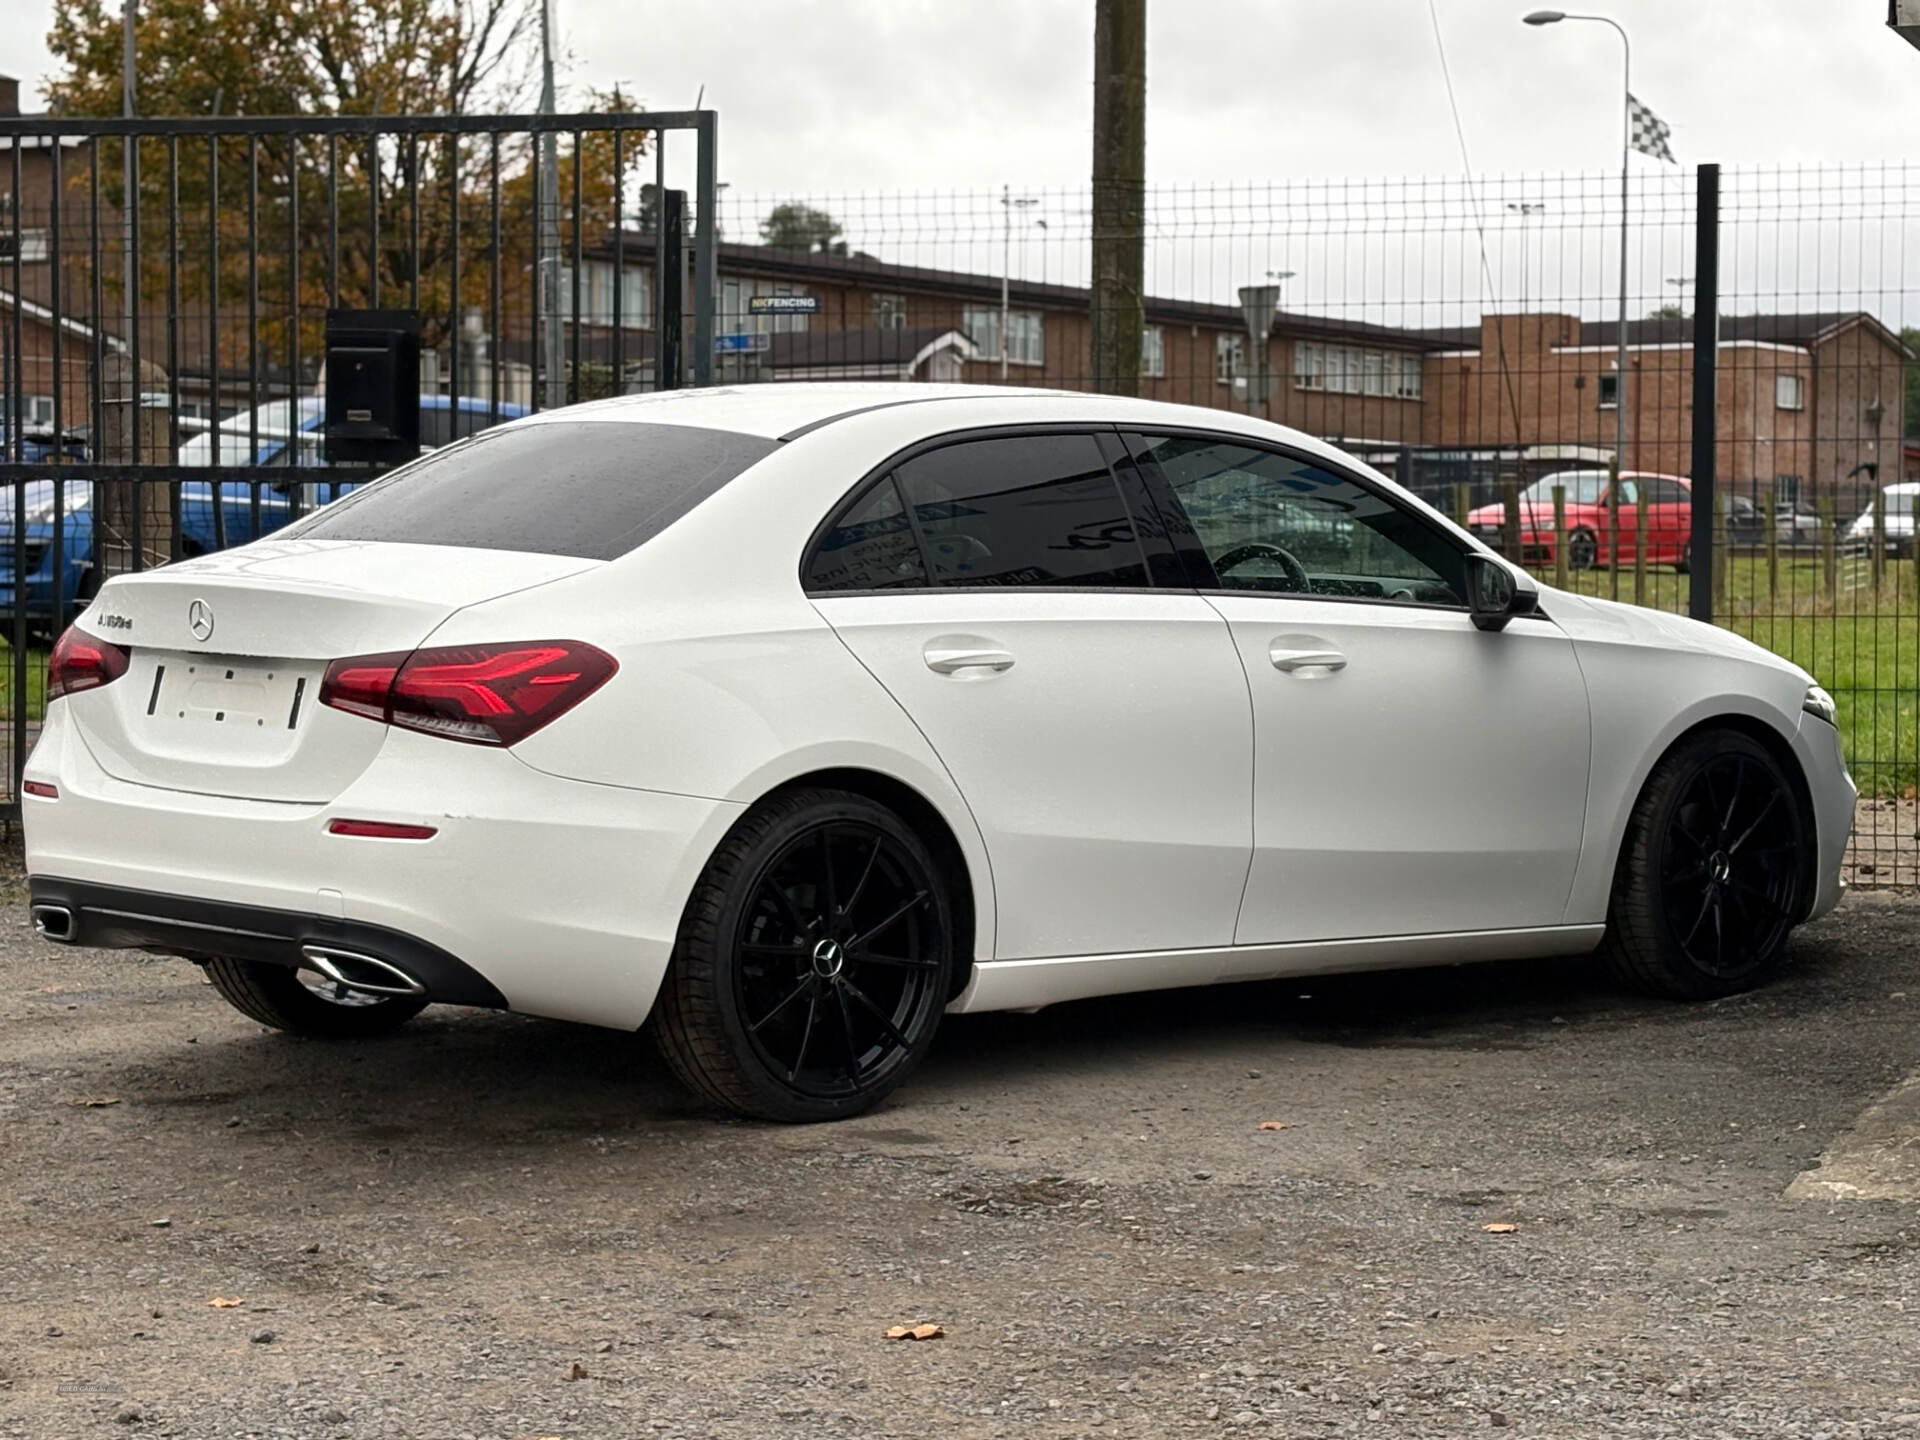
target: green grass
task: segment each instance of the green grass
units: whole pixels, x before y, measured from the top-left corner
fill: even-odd
[[[32,648],[26,653],[26,712],[29,720],[38,721],[43,717],[45,706],[45,691],[48,655],[44,649]],[[12,648],[6,640],[0,638],[0,720],[11,721],[16,713],[14,699],[17,692],[17,681]]]

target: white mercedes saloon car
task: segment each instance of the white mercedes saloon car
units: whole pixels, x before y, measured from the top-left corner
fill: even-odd
[[[1605,952],[1625,980],[1672,997],[1722,996],[1769,973],[1792,927],[1833,907],[1855,800],[1829,698],[1805,672],[1722,629],[1541,587],[1385,477],[1306,435],[1219,410],[1034,390],[810,383],[634,396],[543,413],[435,452],[254,544],[110,581],[53,652],[45,727],[24,773],[33,920],[49,939],[185,956],[247,1017],[302,1035],[368,1037],[439,1001],[651,1032],[677,1074],[717,1105],[780,1121],[824,1120],[869,1108],[912,1073],[946,1013],[1028,1008],[1102,994],[1319,972]]]

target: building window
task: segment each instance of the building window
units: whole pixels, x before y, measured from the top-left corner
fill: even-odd
[[[1396,388],[1397,397],[1405,399],[1420,400],[1423,395],[1423,360],[1419,355],[1400,355],[1398,359],[1398,378]]]
[[[1244,368],[1245,350],[1245,337],[1237,334],[1217,334],[1216,339],[1216,383],[1231,384],[1241,375]]]
[[[1294,376],[1296,388],[1306,390],[1322,390],[1325,385],[1325,353],[1322,346],[1314,343],[1298,342],[1294,348]]]
[[[1598,407],[1602,409],[1619,408],[1619,374],[1602,374],[1598,379]]]
[[[1164,333],[1162,327],[1148,324],[1142,330],[1141,374],[1143,378],[1163,378],[1165,373]]]
[[[610,326],[615,323],[614,289],[615,266],[609,261],[587,261],[583,270],[581,303],[583,323]],[[649,268],[627,265],[621,277],[619,304],[623,324],[629,328],[651,326],[652,300],[651,273]],[[572,307],[571,268],[564,265],[561,269],[561,312],[568,315]]]
[[[1371,396],[1383,396],[1388,393],[1387,378],[1387,357],[1380,351],[1366,351],[1362,356],[1364,394]]]
[[[1791,510],[1797,506],[1800,497],[1801,477],[1797,475],[1776,475],[1775,493],[1776,509]]]
[[[1037,311],[1011,311],[1008,316],[1009,341],[1006,358],[1010,364],[1044,365],[1044,317]],[[963,328],[979,350],[976,359],[998,362],[1001,357],[1000,325],[1001,313],[997,307],[968,307],[963,314]]]
[[[906,302],[903,295],[890,293],[874,293],[870,299],[870,310],[873,327],[880,330],[894,330],[905,329],[907,324]]]
[[[1804,378],[1798,375],[1777,375],[1776,380],[1776,408],[1796,411],[1805,409],[1804,386]]]

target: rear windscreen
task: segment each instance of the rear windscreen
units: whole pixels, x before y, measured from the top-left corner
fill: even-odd
[[[305,539],[394,542],[492,549],[610,560],[630,551],[662,531],[779,445],[774,439],[728,431],[677,425],[582,420],[503,427],[429,455],[340,499],[280,534]]]

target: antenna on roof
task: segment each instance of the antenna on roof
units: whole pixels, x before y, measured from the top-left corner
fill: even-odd
[[[699,86],[693,108],[696,112],[700,109],[704,96],[704,82]]]

